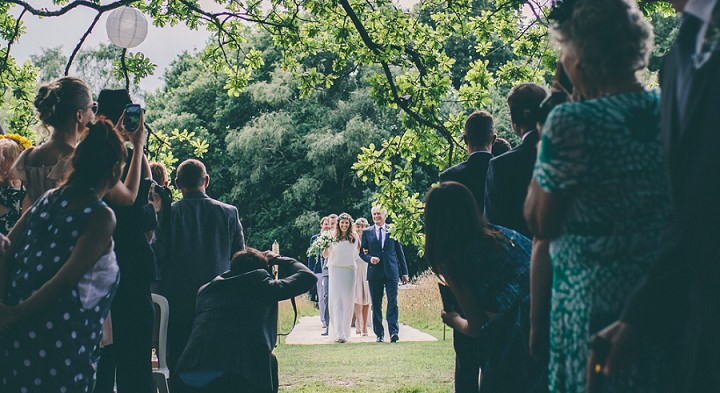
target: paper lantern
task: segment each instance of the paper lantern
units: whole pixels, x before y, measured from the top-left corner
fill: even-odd
[[[124,48],[132,48],[137,46],[145,40],[148,30],[148,23],[142,12],[134,8],[126,7],[120,7],[110,13],[106,25],[108,37],[114,45]]]

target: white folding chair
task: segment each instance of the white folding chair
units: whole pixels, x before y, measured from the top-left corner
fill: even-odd
[[[167,332],[169,312],[169,305],[167,299],[163,296],[153,293],[152,298],[153,302],[158,305],[160,310],[159,327],[159,338],[158,347],[156,352],[158,359],[158,367],[153,369],[153,379],[155,383],[157,391],[160,393],[169,393],[168,383],[169,375],[169,371],[166,360],[166,354]]]

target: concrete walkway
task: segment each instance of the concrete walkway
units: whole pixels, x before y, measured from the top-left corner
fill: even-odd
[[[335,342],[333,338],[321,335],[322,327],[319,316],[306,316],[300,318],[292,332],[286,337],[285,344],[298,345],[339,344]],[[399,336],[400,342],[421,341],[438,341],[435,337],[404,324],[399,323]],[[367,327],[368,336],[363,336],[355,334],[355,328],[351,328],[352,334],[350,340],[346,343],[360,343],[375,342],[376,338],[371,327]],[[385,342],[388,343],[391,337],[386,333]],[[383,321],[384,328],[387,333],[387,327],[386,321]]]

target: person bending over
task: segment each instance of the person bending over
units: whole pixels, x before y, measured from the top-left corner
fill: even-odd
[[[289,299],[305,292],[315,285],[317,278],[306,266],[294,259],[280,256],[269,251],[263,253],[251,248],[247,248],[234,255],[229,269],[198,290],[196,315],[189,341],[178,362],[176,375],[180,383],[175,384],[181,392],[200,392],[204,393],[241,391],[251,393],[278,392],[278,371],[277,360],[272,352],[277,340],[278,312],[278,301]],[[271,268],[278,265],[280,279],[274,279]]]

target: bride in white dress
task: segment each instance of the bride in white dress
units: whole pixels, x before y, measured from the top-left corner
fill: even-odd
[[[338,218],[337,225],[335,229],[335,240],[325,252],[328,261],[329,283],[328,304],[330,320],[329,325],[329,332],[336,342],[343,343],[349,340],[351,333],[351,326],[354,304],[354,293],[356,266],[356,260],[362,261],[359,256],[359,242],[355,233],[352,228],[352,217],[346,213],[342,213]]]

